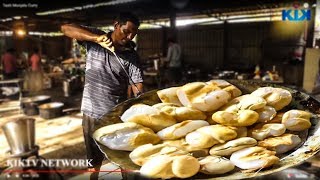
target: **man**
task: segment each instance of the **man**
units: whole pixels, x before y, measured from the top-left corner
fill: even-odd
[[[5,54],[4,53],[1,59],[3,67],[4,80],[5,79],[11,79],[16,78],[18,77],[17,70],[17,60],[15,54],[15,49],[11,48],[9,50],[8,48]]]
[[[181,78],[181,48],[179,44],[173,39],[175,38],[169,38],[168,41],[168,49],[167,53],[166,60],[168,64],[169,69],[168,70],[168,78],[169,82],[171,82],[174,83],[169,85],[175,85],[180,82],[179,81]]]
[[[94,140],[91,136],[93,132],[96,121],[97,122],[117,104],[125,100],[127,96],[128,86],[131,85],[133,93],[136,95],[143,90],[142,70],[138,66],[139,58],[134,49],[134,44],[132,40],[137,33],[140,24],[138,18],[130,13],[122,13],[114,19],[114,31],[108,33],[91,27],[79,26],[70,24],[61,26],[62,32],[67,36],[75,39],[86,48],[87,52],[85,79],[85,83],[82,102],[83,121],[84,135],[87,151],[88,159],[93,159],[93,163],[95,170],[99,170],[103,160],[104,156],[98,148]],[[97,179],[98,173],[91,174],[91,179]],[[112,52],[116,53],[120,60],[119,62]]]
[[[34,48],[33,51],[33,53],[30,58],[31,70],[35,72],[35,71],[38,72],[41,70],[41,58],[39,54],[39,50],[38,48]]]
[[[28,72],[26,78],[25,78],[28,85],[28,90],[31,92],[38,92],[42,90],[43,88],[43,75],[41,67],[41,58],[39,53],[39,49],[36,47],[32,49],[34,50],[33,51],[30,57],[29,62],[31,71]]]
[[[320,57],[318,60],[318,71],[317,71],[314,83],[314,86],[312,90],[312,94],[315,95],[319,96],[320,94]]]

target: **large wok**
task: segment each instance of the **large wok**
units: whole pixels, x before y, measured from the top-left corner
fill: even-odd
[[[320,124],[319,120],[320,110],[320,102],[311,96],[303,92],[286,87],[274,84],[270,84],[252,81],[228,81],[237,86],[245,94],[249,93],[260,87],[267,86],[280,87],[288,90],[292,93],[293,99],[290,105],[283,110],[284,111],[295,108],[296,109],[306,110],[313,113],[311,120],[312,126],[309,130],[301,133],[300,136],[304,141],[300,146],[281,157],[279,163],[271,168],[255,172],[242,172],[237,168],[233,171],[229,173],[221,175],[206,175],[199,173],[191,178],[198,179],[238,179],[247,178],[265,175],[280,171],[290,167],[301,163],[316,154],[320,148]],[[152,105],[160,102],[156,93],[156,89],[155,91],[150,91],[135,99],[130,99],[116,106],[110,113],[106,114],[96,127],[95,130],[104,126],[122,122],[119,117],[121,116],[124,111],[134,104],[141,103]],[[120,166],[122,169],[135,171],[140,169],[140,167],[132,163],[129,157],[129,152],[112,150],[98,143],[101,150],[110,161]]]

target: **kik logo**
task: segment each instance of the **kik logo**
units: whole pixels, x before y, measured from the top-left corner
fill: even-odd
[[[298,9],[300,5],[296,3],[295,2],[293,6],[295,9],[282,10],[282,20],[284,21],[288,20],[289,21],[298,21],[311,20],[311,13],[310,9],[307,9],[308,6],[305,7],[305,9]]]

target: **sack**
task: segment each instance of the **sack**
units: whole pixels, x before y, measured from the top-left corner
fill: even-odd
[[[28,71],[25,77],[26,89],[31,92],[37,92],[42,90],[43,88],[43,73],[40,71]]]

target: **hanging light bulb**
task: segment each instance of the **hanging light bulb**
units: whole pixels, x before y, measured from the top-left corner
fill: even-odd
[[[15,29],[15,34],[20,37],[24,37],[26,35],[26,31],[23,29],[17,29],[16,31]]]
[[[18,38],[22,38],[26,36],[27,32],[26,31],[25,24],[24,22],[19,20],[20,21],[15,21],[13,25],[13,28],[14,36]]]

